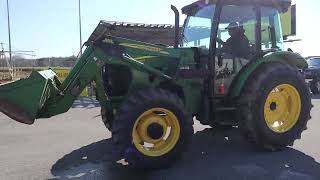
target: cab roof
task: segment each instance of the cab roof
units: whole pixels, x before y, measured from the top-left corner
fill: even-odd
[[[208,5],[211,4],[215,4],[219,1],[221,1],[222,4],[227,5],[257,5],[261,6],[272,7],[277,9],[281,11],[287,11],[288,9],[291,5],[291,0],[199,0],[195,2],[182,8],[182,13],[185,14],[191,14],[191,15],[195,12],[196,12],[203,7]]]

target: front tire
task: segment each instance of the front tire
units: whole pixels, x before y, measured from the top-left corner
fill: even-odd
[[[120,152],[131,166],[137,168],[150,169],[163,167],[169,165],[179,158],[182,152],[185,151],[193,133],[193,123],[191,115],[186,110],[183,103],[180,98],[170,92],[159,89],[150,89],[148,90],[144,90],[132,96],[122,105],[117,114],[113,123],[112,131],[113,141]]]
[[[107,110],[105,107],[101,107],[101,117],[102,121],[107,129],[110,131],[111,131],[112,124],[114,117],[113,118],[113,113],[109,111],[107,111]]]
[[[304,80],[304,79],[296,69],[286,64],[280,63],[266,63],[257,68],[253,74],[248,79],[239,99],[237,112],[239,119],[240,128],[242,128],[250,141],[268,150],[280,150],[289,145],[292,146],[295,140],[301,138],[302,131],[306,130],[307,121],[311,118],[310,114],[311,108],[311,97],[309,89]]]

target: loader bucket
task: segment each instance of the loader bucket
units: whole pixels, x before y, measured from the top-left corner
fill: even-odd
[[[54,85],[54,77],[56,74],[51,70],[46,70],[38,72],[33,71],[28,78],[5,84],[0,85],[0,111],[16,121],[27,124],[33,124],[37,117],[38,113],[43,107],[50,96],[50,90]]]

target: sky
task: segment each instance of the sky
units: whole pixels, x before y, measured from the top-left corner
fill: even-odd
[[[78,13],[78,0],[9,0],[11,28],[12,50],[30,50],[35,51],[36,57],[33,58],[56,56],[66,56],[77,55],[79,51],[79,36]],[[93,0],[81,0],[82,24],[82,34],[83,42],[85,42],[98,24],[100,20],[144,23],[169,24],[174,24],[174,15],[170,8],[171,4],[175,5],[180,9],[185,5],[192,3],[194,0]],[[288,43],[285,45],[305,56],[314,55],[320,55],[318,48],[320,40],[320,23],[317,23],[320,16],[319,8],[320,4],[320,0],[293,0],[294,4],[297,4],[297,38],[303,41],[292,43]],[[8,49],[8,38],[6,8],[6,0],[0,0],[0,42],[5,43],[5,49]]]

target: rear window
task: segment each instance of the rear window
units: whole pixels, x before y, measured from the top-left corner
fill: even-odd
[[[320,66],[320,58],[313,58],[308,60],[308,65],[311,66]]]

